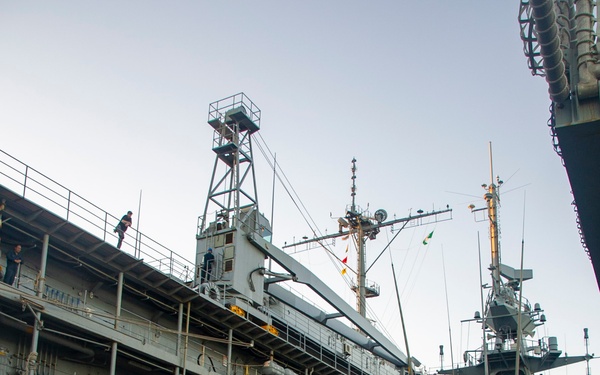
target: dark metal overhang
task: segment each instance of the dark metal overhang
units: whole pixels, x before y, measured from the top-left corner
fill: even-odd
[[[582,244],[586,247],[595,272],[598,286],[600,289],[600,161],[600,120],[585,123],[563,126],[555,128],[571,187],[578,215],[579,225],[582,235]]]

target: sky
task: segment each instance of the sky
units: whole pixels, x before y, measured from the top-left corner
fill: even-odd
[[[383,207],[391,218],[450,206],[454,212],[450,221],[403,230],[366,277],[382,285],[381,296],[367,302],[376,326],[384,328],[405,353],[391,269],[396,270],[411,354],[431,369],[440,368],[439,345],[445,345],[444,368],[459,360],[465,350],[478,347],[477,326],[459,323],[480,309],[479,252],[481,248],[484,280],[488,280],[489,244],[486,222],[475,220],[467,205],[484,206],[482,183],[490,184],[489,143],[493,144],[493,172],[503,180],[500,214],[502,262],[519,269],[522,249],[524,268],[534,269],[534,279],[526,281],[522,292],[532,303],[540,302],[548,321],[541,335],[558,337],[559,347],[570,355],[585,354],[583,327],[590,328],[590,353],[598,349],[600,298],[592,266],[580,243],[567,174],[553,148],[547,125],[550,103],[544,79],[530,74],[519,35],[518,1],[479,0],[433,1],[205,1],[0,1],[0,148],[118,218],[130,209],[140,231],[193,262],[197,219],[203,212],[215,157],[212,151],[212,128],[206,123],[209,103],[243,91],[262,111],[260,140],[270,149],[297,196],[294,204],[281,184],[272,185],[272,171],[260,152],[255,151],[259,206],[267,218],[273,215],[274,243],[280,247],[316,233],[333,233],[350,202],[351,160],[357,158],[357,204],[372,211]],[[353,306],[353,295],[323,249],[296,250],[295,257],[334,287]],[[367,261],[370,265],[395,234],[388,228],[367,244]],[[585,364],[550,371],[554,374],[585,374]],[[295,207],[300,201],[314,224],[311,229]],[[346,253],[340,240],[330,250],[340,257]],[[421,240],[433,230],[433,238],[426,247]],[[356,253],[349,251],[349,265],[356,261]]]

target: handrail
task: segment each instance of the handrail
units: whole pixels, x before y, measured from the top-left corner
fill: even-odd
[[[117,235],[113,233],[114,224],[118,223],[120,217],[115,216],[74,192],[66,187],[0,149],[0,183],[23,197],[41,205],[56,215],[105,241],[110,238],[116,241]],[[184,282],[192,280],[195,268],[194,264],[156,241],[133,228],[129,228],[125,235],[133,239],[137,239],[135,246],[124,242],[122,249],[137,259],[143,259],[148,264],[169,276],[179,279]]]

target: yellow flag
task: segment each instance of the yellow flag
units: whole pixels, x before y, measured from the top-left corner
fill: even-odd
[[[345,275],[347,271],[346,267],[345,269],[344,267],[341,272],[342,275]]]

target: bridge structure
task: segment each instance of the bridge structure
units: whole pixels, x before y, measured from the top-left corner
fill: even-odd
[[[600,65],[598,53],[598,26],[597,21],[598,9],[594,0],[520,0],[519,20],[525,55],[532,74],[544,77],[548,84],[551,103],[550,110],[551,114],[548,122],[555,150],[561,158],[571,185],[581,243],[591,262],[600,288],[600,203],[598,196],[600,189]]]

